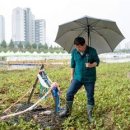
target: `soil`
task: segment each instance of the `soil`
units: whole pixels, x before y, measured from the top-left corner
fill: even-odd
[[[33,119],[36,123],[36,124],[40,124],[41,128],[41,130],[43,130],[47,128],[50,130],[62,130],[62,125],[63,119],[62,119],[57,116],[59,115],[55,113],[53,109],[52,111],[52,108],[46,107],[48,108],[43,108],[42,106],[38,106],[32,110],[25,113],[21,115],[24,120],[28,122]],[[30,104],[22,103],[23,104],[18,104],[14,106],[16,107],[11,108],[10,112],[12,113],[24,110],[34,104]],[[19,121],[18,117],[20,116],[16,116],[12,118],[13,120],[13,122],[17,122]],[[8,118],[7,120],[9,120]]]

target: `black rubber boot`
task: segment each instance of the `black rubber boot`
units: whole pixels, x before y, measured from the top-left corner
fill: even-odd
[[[59,113],[59,117],[62,118],[70,116],[71,114],[72,109],[73,101],[68,101],[67,100],[65,109],[61,112]]]
[[[88,105],[87,108],[88,120],[89,123],[92,123],[93,121],[92,113],[93,111],[93,105]]]

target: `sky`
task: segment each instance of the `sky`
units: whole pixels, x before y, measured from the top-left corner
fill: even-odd
[[[82,17],[86,15],[93,17],[105,19],[109,19],[115,21],[120,29],[125,38],[121,43],[128,42],[130,41],[130,18],[129,14],[130,10],[130,0],[1,0],[0,5],[0,15],[3,15],[5,19],[5,39],[8,43],[10,41],[12,33],[11,26],[11,20],[12,10],[17,7],[26,8],[30,8],[36,19],[45,19],[46,21],[46,42],[50,44],[57,44],[54,42],[55,40],[58,29],[58,26],[65,23]]]

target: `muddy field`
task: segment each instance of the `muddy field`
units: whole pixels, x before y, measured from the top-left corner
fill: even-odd
[[[48,129],[51,130],[62,130],[62,125],[61,125],[63,121],[63,119],[61,119],[57,116],[59,115],[55,113],[53,109],[48,107],[44,108],[43,107],[39,105],[39,106],[36,107],[32,110],[18,116],[16,116],[9,118],[5,119],[5,121],[10,123],[14,124],[19,122],[19,116],[23,118],[23,120],[27,121],[28,122],[32,120],[32,119],[37,123],[35,124],[39,124],[41,128],[40,130]],[[18,104],[11,108],[10,111],[9,111],[5,114],[2,115],[6,115],[12,113],[16,113],[24,110],[34,104],[30,104],[22,103],[20,104]]]

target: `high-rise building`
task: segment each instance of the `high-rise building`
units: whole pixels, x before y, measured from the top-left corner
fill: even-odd
[[[12,40],[15,42],[27,42],[31,43],[31,44],[35,42],[35,18],[30,9],[28,8],[23,9],[18,7],[19,8],[15,8],[12,13]]]
[[[40,44],[38,43],[45,44],[46,40],[45,42],[46,33],[45,35],[46,29],[45,31],[46,27],[45,20],[43,19],[38,19],[40,20],[35,20],[35,43]]]
[[[5,21],[3,16],[1,14],[0,17],[0,44],[4,39],[5,41]]]
[[[32,13],[30,9],[31,8],[25,8],[23,9],[18,7],[14,9],[12,13],[12,40],[15,42],[20,42],[20,41],[24,42],[28,42],[32,44],[32,43],[36,43],[39,44],[37,43],[45,44],[46,31],[45,28],[46,30],[45,24],[45,20],[41,19],[37,20],[35,20],[35,16]]]
[[[32,13],[30,9],[31,8],[25,8],[24,10],[25,24],[25,41],[27,42],[34,43],[35,41],[35,17]]]
[[[25,41],[25,32],[24,34],[25,30],[25,25],[24,10],[21,8],[18,7],[14,9],[12,15],[12,39],[14,42],[18,42],[23,41],[21,42]]]

